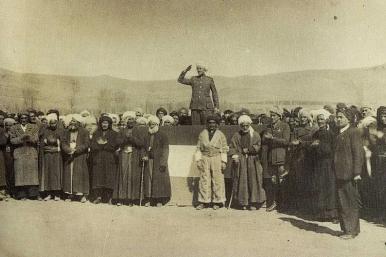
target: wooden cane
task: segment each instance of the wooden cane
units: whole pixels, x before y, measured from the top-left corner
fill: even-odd
[[[139,206],[142,206],[143,194],[143,189],[144,175],[144,171],[145,163],[146,162],[142,161],[141,174],[140,189],[140,201]]]

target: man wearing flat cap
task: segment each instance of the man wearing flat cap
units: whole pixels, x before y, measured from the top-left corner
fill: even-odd
[[[205,74],[207,70],[205,66],[198,64],[197,63],[196,67],[198,75],[190,78],[185,78],[186,73],[191,69],[192,65],[188,66],[184,71],[182,71],[177,81],[182,84],[189,85],[192,87],[192,95],[191,99],[190,108],[192,112],[192,125],[197,125],[206,124],[206,117],[214,112],[218,113],[219,109],[219,100],[216,88],[213,79]]]
[[[338,211],[341,228],[343,232],[340,238],[347,239],[351,239],[357,236],[360,232],[359,211],[361,203],[357,186],[357,181],[361,179],[360,174],[361,174],[363,161],[362,156],[363,153],[361,135],[359,129],[351,125],[354,121],[354,112],[349,108],[342,108],[337,109],[336,118],[336,122],[339,129],[335,144],[334,159],[334,163],[337,185]]]

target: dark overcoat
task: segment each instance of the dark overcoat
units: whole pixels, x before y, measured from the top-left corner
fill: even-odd
[[[171,198],[171,186],[168,167],[169,145],[168,137],[161,131],[156,132],[158,133],[153,134],[147,133],[144,138],[145,146],[146,151],[147,149],[147,154],[150,160],[145,167],[145,180],[144,187],[145,197],[156,198]]]
[[[110,129],[106,131],[104,136],[102,131],[99,128],[94,134],[91,141],[92,161],[92,173],[93,171],[92,179],[92,183],[93,189],[103,188],[113,190],[116,176],[117,172],[117,167],[118,161],[117,157],[115,153],[119,146],[118,143],[118,133]],[[107,140],[107,144],[98,144],[97,142],[100,137],[103,137]]]
[[[90,139],[89,132],[81,127],[77,129],[78,133],[76,139],[76,145],[74,154],[70,155],[69,154],[71,150],[70,146],[71,132],[68,130],[66,130],[63,136],[62,146],[63,152],[64,167],[63,174],[63,190],[65,193],[76,194],[76,193],[89,194],[90,185],[89,184],[89,172],[87,160],[89,147],[90,147]]]

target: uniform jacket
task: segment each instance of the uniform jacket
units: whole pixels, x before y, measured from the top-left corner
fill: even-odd
[[[286,149],[288,145],[290,138],[290,129],[288,124],[282,121],[279,121],[271,127],[267,129],[267,132],[271,132],[273,136],[272,140],[264,138],[264,144],[268,145],[268,163],[272,165],[284,165],[286,157]]]
[[[219,108],[219,101],[217,91],[214,83],[213,78],[205,75],[201,76],[194,76],[189,79],[185,77],[186,72],[183,71],[178,78],[178,82],[186,85],[190,85],[192,88],[192,94],[190,106],[190,109],[195,110],[212,110],[215,108]],[[210,92],[213,92],[211,97]]]
[[[363,157],[362,159],[363,149],[361,135],[360,130],[354,127],[350,127],[342,133],[338,134],[335,143],[334,159],[334,163],[335,171],[337,179],[344,180],[349,180],[353,179],[356,175],[360,175],[362,171]]]

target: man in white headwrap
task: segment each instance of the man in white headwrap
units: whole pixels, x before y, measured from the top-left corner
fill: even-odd
[[[146,126],[148,124],[148,120],[144,117],[137,117],[136,122],[138,126]]]
[[[83,121],[85,125],[85,129],[89,132],[90,139],[94,133],[97,129],[98,125],[97,124],[97,119],[93,116],[88,116],[84,118]]]
[[[136,117],[139,118],[139,117],[143,117],[144,113],[143,109],[139,107],[138,106],[135,110]]]
[[[232,157],[233,163],[232,169],[233,185],[232,187],[233,191],[233,197],[241,208],[245,210],[248,206],[250,210],[255,210],[261,206],[261,204],[265,202],[266,198],[265,191],[263,188],[263,171],[260,163],[259,156],[261,145],[261,139],[259,134],[251,127],[252,121],[250,117],[246,115],[239,116],[238,122],[240,126],[240,130],[233,135],[231,140],[230,149],[228,154]]]
[[[166,115],[162,117],[162,126],[173,126],[174,124],[174,119],[173,117],[169,115]]]
[[[168,167],[169,145],[168,137],[163,132],[159,131],[159,127],[160,121],[157,117],[152,115],[148,118],[149,124],[148,132],[144,139],[144,144],[146,152],[142,160],[145,164],[144,177],[144,194],[146,201],[146,206],[150,206],[151,201],[159,207],[160,207],[170,199],[171,195],[171,187]]]
[[[190,108],[192,112],[192,125],[196,125],[205,124],[207,116],[213,114],[213,112],[218,113],[219,111],[219,99],[213,78],[206,76],[205,72],[207,71],[206,67],[198,64],[196,67],[198,75],[190,78],[185,78],[186,73],[190,70],[192,65],[188,66],[184,71],[182,71],[177,81],[182,84],[189,85],[192,87],[192,95],[191,99]]]
[[[90,145],[90,139],[89,132],[84,128],[83,128],[82,122],[86,119],[79,114],[73,114],[67,130],[63,133],[62,145],[64,162],[63,179],[63,190],[67,197],[66,201],[70,201],[76,197],[77,195],[82,203],[86,202],[86,197],[89,193],[89,171],[87,163],[87,157]]]

